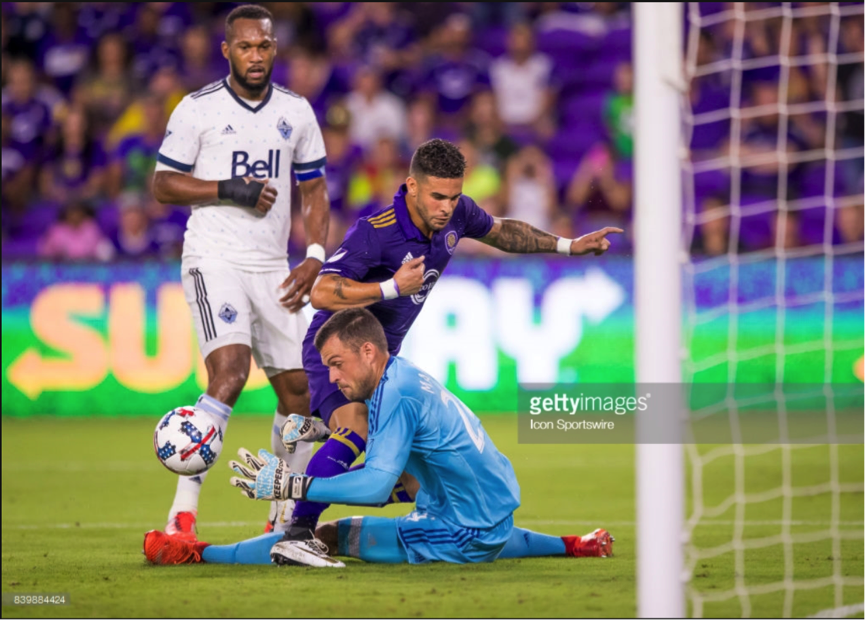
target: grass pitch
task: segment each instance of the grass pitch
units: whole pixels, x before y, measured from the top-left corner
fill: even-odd
[[[484,565],[377,566],[349,560],[344,570],[212,565],[157,567],[147,565],[140,551],[145,530],[163,527],[176,479],[156,462],[150,438],[156,418],[3,420],[2,429],[2,592],[9,593],[67,593],[71,604],[59,607],[2,606],[3,617],[182,617],[186,616],[245,617],[631,617],[636,613],[635,576],[634,447],[625,445],[517,445],[515,419],[511,416],[485,416],[482,421],[496,444],[513,462],[522,490],[522,505],[516,514],[517,525],[552,534],[581,534],[605,526],[616,538],[615,557],[608,559],[544,558],[502,561]],[[241,445],[254,451],[269,444],[269,417],[233,415],[223,455],[206,482],[200,506],[200,538],[213,543],[233,542],[261,534],[268,506],[245,499],[227,483],[231,474],[225,464]],[[861,585],[863,576],[863,494],[840,495],[841,528],[845,533],[837,563],[829,540],[791,545],[795,580],[819,580],[840,572]],[[750,587],[784,580],[785,548],[780,544],[745,551],[745,584]],[[827,530],[833,511],[831,493],[792,500],[792,535]],[[735,554],[731,552],[698,562],[692,586],[703,593],[729,591],[736,585]],[[784,591],[704,605],[706,616],[741,616],[749,603],[751,616],[776,616],[783,610]],[[744,539],[764,537],[782,533],[783,499],[746,505]],[[796,487],[828,481],[829,463],[825,447],[792,450],[792,484]],[[756,493],[781,484],[781,456],[766,455],[746,461],[746,491]],[[697,527],[693,541],[701,549],[730,543],[734,537],[735,507]],[[733,490],[732,461],[718,460],[706,468],[705,504],[716,505]],[[832,585],[793,592],[793,616],[808,615],[839,604]],[[863,447],[839,446],[839,480],[862,484]],[[333,507],[325,515],[326,519],[358,514],[404,514],[408,506],[393,506],[382,510]],[[840,589],[841,605],[862,603],[862,585]]]

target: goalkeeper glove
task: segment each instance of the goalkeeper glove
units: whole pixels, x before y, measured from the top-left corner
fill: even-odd
[[[296,447],[296,443],[301,441],[306,442],[314,442],[324,440],[330,436],[331,432],[327,426],[322,420],[310,417],[306,417],[296,414],[289,414],[286,421],[281,430],[282,436],[282,441],[289,454],[294,454]]]
[[[243,494],[250,499],[265,500],[305,500],[308,488],[313,478],[300,474],[292,473],[287,463],[263,449],[259,450],[258,457],[253,456],[246,448],[240,448],[238,453],[245,463],[245,465],[233,460],[229,462],[229,467],[237,473],[241,474],[244,478],[232,477],[229,482],[234,486],[240,488]]]

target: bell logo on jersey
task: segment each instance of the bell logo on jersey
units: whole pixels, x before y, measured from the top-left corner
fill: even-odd
[[[266,160],[258,160],[250,163],[250,154],[245,151],[236,151],[232,152],[232,178],[250,176],[261,179],[267,178],[274,179],[279,177],[280,159],[280,150],[270,149]]]

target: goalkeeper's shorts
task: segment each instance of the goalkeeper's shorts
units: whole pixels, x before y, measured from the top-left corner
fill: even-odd
[[[404,563],[419,564],[435,561],[441,561],[461,564],[490,562],[496,559],[510,538],[513,528],[513,515],[509,516],[494,527],[486,529],[466,528],[449,524],[434,516],[422,511],[416,511],[406,516],[394,518],[372,517],[355,517],[338,520],[339,554],[375,563]]]

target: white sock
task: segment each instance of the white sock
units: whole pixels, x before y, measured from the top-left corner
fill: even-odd
[[[179,476],[175,497],[169,513],[168,522],[172,520],[178,512],[190,512],[197,513],[199,497],[203,482],[207,475],[208,471],[194,476]],[[201,394],[195,406],[211,414],[224,435],[232,408],[225,404],[206,394]]]
[[[275,414],[271,437],[272,452],[287,463],[293,472],[304,473],[311,459],[313,451],[313,444],[306,442],[297,442],[295,453],[289,454],[282,442],[281,429],[288,417],[280,414],[278,410]],[[292,515],[294,507],[294,501],[289,500],[285,501],[275,501],[271,503],[269,521],[274,522],[274,531],[281,532],[286,531],[290,525]]]

